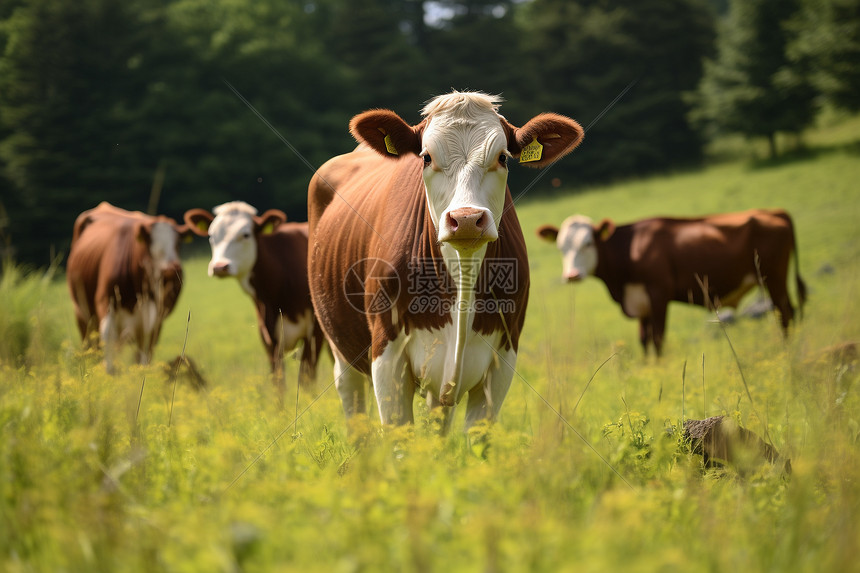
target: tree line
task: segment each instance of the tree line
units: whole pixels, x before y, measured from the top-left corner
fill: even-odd
[[[349,151],[355,144],[345,129],[351,116],[370,107],[387,107],[416,123],[423,102],[454,87],[500,94],[506,99],[501,112],[516,125],[545,110],[575,117],[588,129],[584,146],[531,189],[534,193],[697,165],[707,140],[729,130],[772,140],[776,132],[799,132],[809,125],[822,101],[849,108],[857,108],[860,0],[303,0],[128,0],[1,0],[0,5],[0,229],[6,254],[41,266],[67,251],[75,215],[105,199],[128,209],[154,210],[177,217],[188,208],[242,199],[262,209],[280,207],[294,220],[305,220],[307,184],[314,169],[331,156]],[[512,168],[509,183],[516,192],[529,186],[536,172]]]

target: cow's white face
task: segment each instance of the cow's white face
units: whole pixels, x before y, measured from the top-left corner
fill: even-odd
[[[180,261],[178,251],[178,245],[179,235],[174,225],[167,222],[160,221],[152,224],[150,231],[150,252],[153,262],[154,268],[161,272],[169,271],[175,269],[180,265]]]
[[[248,277],[256,262],[257,256],[257,240],[255,234],[255,224],[252,213],[235,210],[231,210],[219,212],[216,207],[216,215],[208,229],[210,245],[212,250],[212,256],[208,268],[208,276],[227,277],[237,277],[241,282]]]
[[[423,133],[421,157],[424,161],[423,177],[431,216],[436,229],[438,241],[452,246],[459,252],[470,253],[498,238],[498,224],[503,211],[508,170],[507,161],[510,156],[505,133],[497,113],[490,108],[475,107],[433,115]]]
[[[423,121],[412,127],[391,110],[370,110],[352,118],[349,130],[357,140],[382,155],[391,158],[418,155],[424,162],[422,175],[430,214],[444,256],[467,256],[480,258],[480,252],[488,243],[497,239],[505,202],[508,158],[517,158],[528,166],[538,168],[550,165],[578,145],[584,134],[580,125],[571,119],[551,113],[539,114],[521,127],[514,126],[498,113],[499,97],[476,92],[454,92],[431,99],[422,110]]]
[[[562,254],[563,278],[568,281],[577,281],[594,274],[598,261],[598,254],[595,244],[594,229],[590,218],[576,215],[568,218],[561,224],[556,241],[557,245]]]

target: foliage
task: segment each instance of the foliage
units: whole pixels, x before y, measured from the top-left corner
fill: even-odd
[[[802,0],[801,10],[790,23],[790,27],[795,33],[794,39],[788,47],[788,54],[792,61],[809,70],[812,83],[832,104],[853,111],[860,109],[860,100],[857,96],[860,91],[860,63],[860,0]]]
[[[567,114],[594,129],[587,130],[586,142],[573,160],[558,167],[562,181],[595,180],[609,175],[614,178],[693,165],[701,159],[701,139],[685,121],[689,109],[681,94],[695,88],[702,74],[701,60],[712,52],[714,33],[713,16],[705,5],[697,0],[647,1],[638,0],[605,2],[584,1],[574,3],[561,0],[536,0],[523,8],[524,49],[530,58],[541,63],[525,97],[534,98],[541,108]]]
[[[587,125],[630,83],[639,81],[590,131],[580,161],[560,165],[556,176],[567,183],[602,180],[662,170],[698,161],[702,140],[686,123],[681,91],[692,89],[701,73],[700,57],[711,50],[713,22],[702,0],[582,2],[471,0],[432,2],[421,0],[318,0],[298,3],[273,0],[138,0],[120,3],[104,0],[37,0],[3,3],[0,16],[0,203],[11,214],[8,232],[15,259],[44,266],[67,249],[75,215],[105,199],[129,209],[155,210],[177,218],[187,209],[240,198],[262,209],[280,207],[294,220],[305,220],[307,183],[321,162],[354,147],[346,127],[351,116],[370,107],[390,107],[415,124],[425,100],[456,87],[503,94],[505,115],[519,125],[542,111],[565,112]],[[517,172],[510,178],[513,189],[524,188],[531,177]]]
[[[697,98],[697,108],[694,115],[698,120],[724,132],[740,133],[750,137],[765,137],[769,140],[771,157],[777,154],[775,136],[778,131],[799,133],[811,124],[814,118],[813,100],[816,93],[809,81],[807,70],[789,60],[787,50],[794,36],[786,25],[799,9],[799,0],[732,0],[728,16],[719,30],[717,59],[706,62],[704,75]]]
[[[0,116],[7,135],[0,145],[0,157],[14,192],[1,199],[12,215],[10,228],[18,259],[45,263],[46,244],[65,252],[75,215],[105,199],[129,209],[146,210],[155,196],[153,181],[161,168],[166,175],[157,210],[178,217],[187,208],[243,198],[263,208],[276,204],[298,220],[306,218],[306,186],[314,167],[331,155],[331,148],[348,149],[347,112],[338,110],[344,89],[342,68],[314,43],[314,36],[301,24],[306,15],[299,5],[273,1],[248,3],[144,0],[122,4],[100,0],[77,2],[38,0],[15,10],[3,24],[6,51],[0,62]],[[295,156],[224,83],[229,80],[287,139],[301,148],[301,156]]]
[[[3,310],[0,317],[0,362],[17,367],[55,360],[62,346],[63,334],[55,329],[55,322],[58,313],[67,310],[57,308],[52,280],[56,271],[56,264],[43,272],[37,272],[16,264],[7,259],[3,264],[0,274],[0,306]]]
[[[121,113],[137,95],[133,71],[124,65],[138,49],[139,34],[132,11],[127,5],[103,0],[87,0],[72,3],[37,0],[17,7],[2,24],[5,52],[0,64],[0,116],[6,136],[0,144],[0,157],[11,188],[19,192],[10,194],[6,208],[12,213],[10,225],[14,240],[19,229],[29,229],[34,221],[28,214],[37,212],[42,245],[62,245],[70,231],[70,213],[80,212],[80,198],[93,191],[121,202],[129,199],[128,190],[111,193],[113,185],[122,190],[124,182],[138,174],[135,163],[129,163],[123,146]],[[23,260],[30,260],[24,241],[16,241],[16,246],[25,248]],[[38,263],[44,266],[51,261],[44,256]]]
[[[809,138],[820,146],[779,162],[729,161],[700,172],[653,178],[517,203],[530,257],[531,297],[512,389],[487,439],[462,435],[462,407],[451,435],[438,437],[434,418],[417,399],[418,421],[412,428],[382,431],[374,414],[345,423],[331,375],[322,374],[315,387],[296,390],[297,360],[287,360],[288,404],[276,405],[252,305],[237,283],[208,278],[205,258],[185,259],[185,285],[175,313],[168,317],[153,367],[127,366],[107,377],[96,353],[76,354],[77,338],[65,285],[32,275],[17,279],[3,303],[40,292],[30,317],[46,311],[45,326],[32,334],[30,346],[52,335],[61,339],[61,352],[39,354],[23,365],[0,357],[0,569],[7,571],[350,571],[371,570],[656,571],[846,571],[855,569],[860,522],[860,401],[857,362],[834,355],[833,346],[860,339],[860,250],[856,119]],[[726,330],[740,357],[736,363],[720,329],[701,308],[673,305],[664,359],[640,357],[635,322],[625,318],[597,280],[573,286],[559,282],[559,254],[534,236],[534,228],[576,212],[623,221],[656,214],[679,215],[774,206],[784,207],[795,217],[801,269],[812,294],[803,319],[784,340],[775,318],[737,323]],[[703,471],[700,458],[678,450],[678,425],[683,418],[725,414],[769,439],[793,464],[791,477],[767,465],[742,480],[732,469]],[[210,384],[200,393],[181,381],[174,386],[163,366],[185,348]],[[752,404],[739,377],[740,368],[749,384]]]
[[[715,57],[715,25],[726,11],[726,0],[316,0],[299,3],[274,0],[10,0],[0,6],[0,211],[4,254],[44,267],[67,251],[75,215],[105,199],[125,208],[157,211],[177,218],[188,208],[242,199],[261,209],[282,208],[293,221],[306,219],[306,186],[316,166],[355,145],[347,132],[349,117],[369,107],[389,107],[417,124],[422,103],[453,88],[500,93],[507,99],[502,111],[516,125],[538,113],[553,110],[573,117],[589,128],[585,142],[571,160],[560,163],[536,192],[695,166],[715,129],[770,138],[773,147],[780,132],[800,133],[813,118],[813,99],[819,92],[836,105],[852,108],[856,90],[857,0],[759,0],[734,3],[723,26],[718,52],[703,83],[702,57]],[[515,194],[533,185],[533,174],[516,169],[509,179]]]

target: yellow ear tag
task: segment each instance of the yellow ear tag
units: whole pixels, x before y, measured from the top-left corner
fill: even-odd
[[[520,163],[536,161],[541,160],[543,146],[535,138],[532,142],[523,148],[519,160]]]
[[[189,235],[187,235],[182,238],[183,243],[190,243],[193,241],[193,237]]]
[[[208,232],[208,230],[209,224],[206,222],[201,220],[196,223],[196,227],[200,229],[201,231],[205,231]]]
[[[384,142],[387,152],[393,155],[399,155],[393,143],[393,142],[387,133],[384,138]]]
[[[269,222],[264,225],[261,230],[261,233],[265,235],[270,234],[273,232],[274,228],[274,223]]]

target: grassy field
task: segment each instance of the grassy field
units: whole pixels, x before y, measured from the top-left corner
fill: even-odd
[[[315,387],[296,390],[297,361],[288,360],[286,407],[276,404],[251,304],[234,281],[208,279],[203,257],[187,260],[185,287],[150,368],[128,366],[118,376],[107,377],[96,353],[80,354],[64,281],[7,267],[0,288],[0,571],[17,571],[841,571],[860,570],[855,556],[860,545],[860,413],[857,364],[833,359],[827,348],[860,339],[860,158],[857,120],[831,125],[809,137],[811,149],[776,162],[724,161],[702,171],[519,201],[518,210],[528,243],[532,276],[530,303],[514,383],[488,442],[470,443],[461,431],[463,409],[450,436],[437,437],[427,411],[412,428],[381,432],[375,414],[347,429],[327,362]],[[636,322],[625,318],[596,278],[574,286],[561,283],[558,251],[534,237],[534,228],[576,213],[623,222],[650,215],[685,215],[740,210],[753,207],[784,207],[793,215],[799,240],[800,270],[811,291],[804,319],[784,341],[774,317],[720,327],[703,308],[671,305],[664,358],[642,357]],[[790,478],[768,463],[741,477],[732,468],[703,471],[701,458],[679,450],[677,427],[683,419],[725,414],[770,440],[794,467]],[[164,365],[185,349],[210,384],[198,393],[181,377],[171,385]]]

